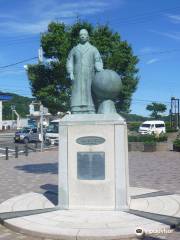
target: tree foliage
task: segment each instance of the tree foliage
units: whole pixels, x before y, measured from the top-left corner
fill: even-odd
[[[167,108],[165,104],[153,102],[153,103],[146,106],[146,110],[150,111],[151,113],[151,117],[155,118],[156,119],[161,118],[161,115],[158,113],[162,113],[165,112]]]
[[[70,107],[70,92],[71,87],[66,74],[66,60],[70,49],[78,43],[80,29],[84,28],[88,30],[90,37],[90,41],[99,51],[102,57],[105,69],[106,68],[114,70],[122,76],[123,88],[116,103],[117,111],[129,111],[132,94],[136,89],[138,81],[138,75],[137,77],[138,70],[136,66],[138,62],[138,58],[133,55],[132,47],[126,41],[122,41],[119,34],[116,31],[115,33],[106,25],[94,27],[94,26],[87,22],[78,21],[78,22],[71,26],[66,25],[62,23],[54,22],[50,23],[48,27],[48,31],[41,36],[41,43],[45,57],[52,60],[48,63],[44,64],[40,63],[38,64],[28,65],[28,75],[33,95],[44,104],[44,106],[48,107],[51,113],[55,113],[58,111],[67,111]]]
[[[4,101],[3,104],[3,120],[8,120],[12,119],[12,112],[11,107],[12,105],[16,107],[15,108],[17,112],[20,116],[22,118],[28,117],[27,116],[28,113],[29,115],[29,105],[32,101],[34,99],[30,98],[21,96],[16,94],[10,93],[6,93],[7,95],[11,95],[12,97],[12,99],[8,101]],[[14,118],[16,119],[16,117],[14,114]],[[1,94],[5,94],[3,93],[1,92]]]

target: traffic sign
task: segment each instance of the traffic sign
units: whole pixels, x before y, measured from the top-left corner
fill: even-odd
[[[7,101],[12,99],[13,97],[9,95],[0,95],[0,101]]]

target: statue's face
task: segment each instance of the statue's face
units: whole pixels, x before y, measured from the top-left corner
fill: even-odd
[[[79,34],[81,44],[82,43],[84,43],[88,41],[89,37],[87,30],[83,29],[84,30],[81,30]]]

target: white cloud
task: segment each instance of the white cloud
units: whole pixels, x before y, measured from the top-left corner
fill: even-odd
[[[141,48],[139,52],[142,54],[148,54],[152,53],[156,51],[158,51],[158,49],[153,47],[147,46],[149,47],[143,47],[142,50]]]
[[[172,39],[179,40],[180,40],[180,32],[173,32],[169,33],[163,33],[161,34]]]
[[[41,1],[35,1],[33,0],[32,5],[32,9],[34,14],[39,16],[40,12],[41,14],[41,18],[48,18],[52,19],[59,18],[69,18],[74,17],[78,14],[83,16],[87,14],[93,14],[98,12],[102,12],[105,8],[109,6],[109,3],[101,0],[99,2],[92,0],[91,0],[87,2],[82,1],[69,3],[58,3],[58,1],[52,0],[48,0],[44,1],[40,0]]]
[[[155,58],[151,59],[145,63],[149,65],[150,64],[152,64],[159,61],[159,59],[158,58]]]
[[[166,14],[166,15],[170,20],[171,22],[176,24],[180,24],[180,15],[178,15]]]
[[[43,21],[38,21],[35,23],[25,23],[24,21],[23,25],[21,22],[14,22],[10,21],[6,22],[1,22],[0,25],[0,32],[7,32],[9,31],[19,33],[30,33],[34,34],[39,33],[45,30],[49,22],[50,21],[47,20]]]
[[[16,12],[16,20],[8,19],[0,22],[0,32],[29,33],[34,34],[42,32],[46,30],[48,23],[54,20],[62,21],[68,23],[72,23],[77,16],[82,17],[92,15],[99,13],[103,14],[102,13],[111,6],[110,2],[106,0],[98,0],[100,1],[91,0],[86,2],[81,0],[82,1],[71,2],[67,3],[67,2],[62,3],[57,0],[31,0],[27,7],[24,11],[25,19],[22,19],[22,9]],[[119,3],[123,2],[123,0],[119,0],[121,1]],[[0,14],[1,17],[1,11]]]
[[[176,40],[180,40],[180,31],[166,32],[162,32],[158,31],[150,30],[150,32],[156,33],[156,34],[170,38]]]
[[[152,48],[150,47],[145,47],[141,49],[140,52],[143,53],[148,53],[152,51]]]

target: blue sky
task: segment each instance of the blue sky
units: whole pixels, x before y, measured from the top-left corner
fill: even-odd
[[[48,23],[53,20],[63,21],[70,24],[74,22],[77,16],[94,24],[100,23],[101,24],[108,23],[113,30],[120,33],[122,40],[127,40],[131,45],[135,54],[139,56],[140,61],[138,65],[140,79],[137,91],[133,94],[133,100],[131,108],[132,112],[143,115],[149,114],[145,109],[146,105],[152,101],[156,101],[164,103],[169,107],[170,98],[173,96],[180,98],[180,37],[180,2],[177,0],[116,0],[94,0],[84,1],[80,0],[76,1],[54,0],[28,0],[24,1],[18,0],[0,0],[0,90],[14,92],[26,96],[31,96],[31,92],[29,86],[24,66],[26,62],[12,67],[2,68],[1,67],[9,64],[18,62],[25,59],[36,57],[39,46],[40,38],[40,33],[46,31]],[[35,63],[38,60],[32,60],[26,63]]]

